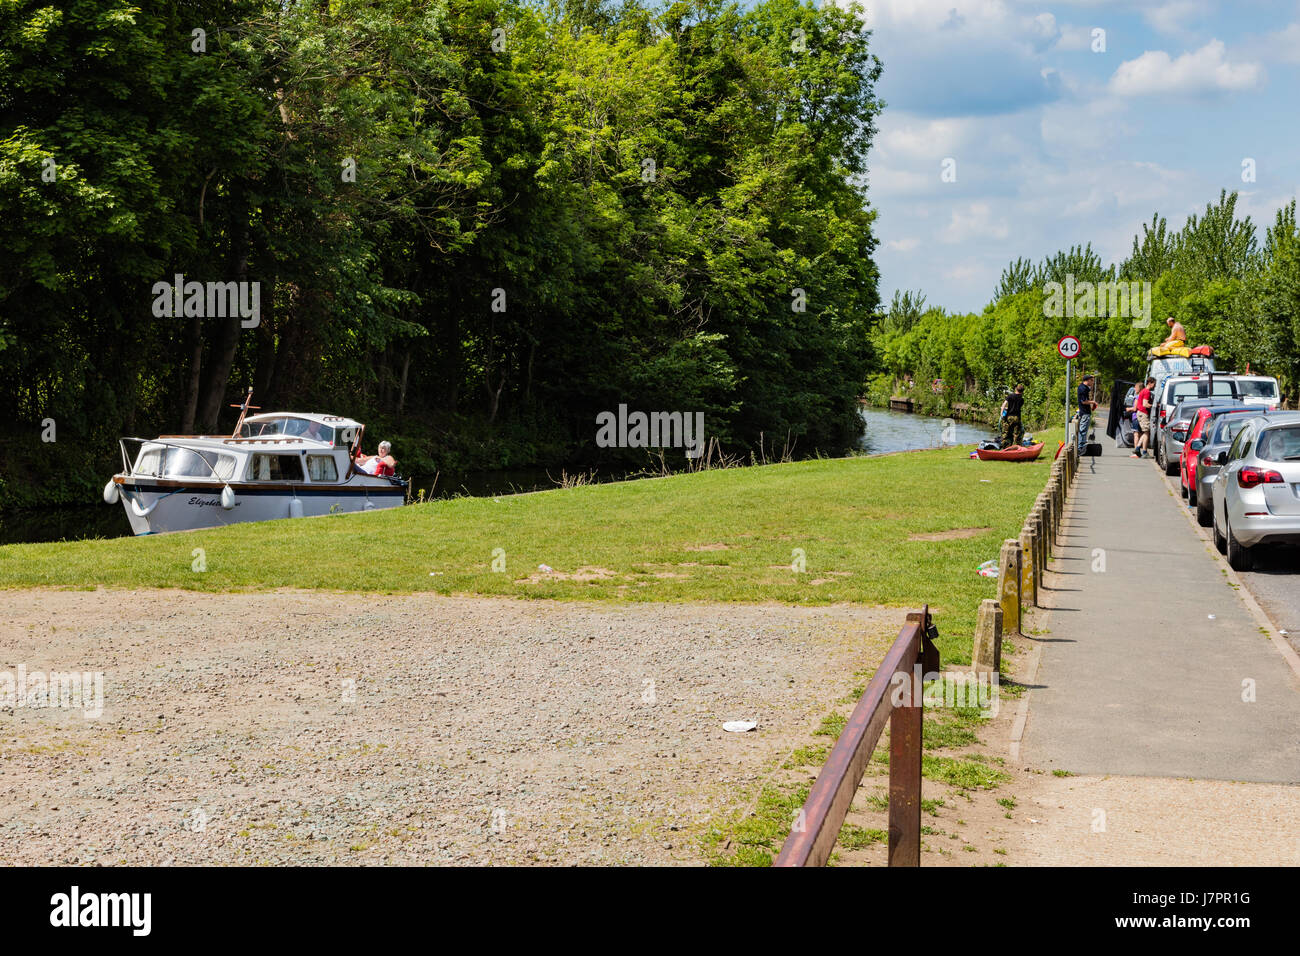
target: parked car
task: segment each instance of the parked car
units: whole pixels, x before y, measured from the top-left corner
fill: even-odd
[[[1212,526],[1216,546],[1235,570],[1244,571],[1253,568],[1253,549],[1263,544],[1282,543],[1300,543],[1300,412],[1274,412],[1252,417],[1242,426],[1228,450],[1218,455],[1219,470],[1212,482]]]
[[[1177,473],[1177,460],[1166,456],[1163,432],[1167,422],[1171,420],[1178,405],[1185,400],[1217,398],[1237,402],[1239,395],[1238,386],[1232,377],[1209,374],[1205,375],[1196,374],[1170,376],[1157,385],[1156,397],[1151,411],[1151,448],[1159,464],[1169,476]]]
[[[1184,399],[1174,407],[1160,434],[1161,454],[1157,457],[1172,465],[1171,473],[1180,473],[1185,444],[1191,434],[1191,430],[1201,412],[1221,408],[1250,408],[1242,403],[1230,398]],[[1258,413],[1259,409],[1250,409]]]
[[[1219,471],[1218,456],[1232,446],[1232,441],[1248,421],[1258,415],[1258,411],[1252,409],[1251,414],[1225,414],[1216,416],[1204,438],[1205,444],[1196,454],[1196,519],[1203,528],[1209,528],[1213,518],[1214,477]]]
[[[1195,504],[1198,523],[1204,527],[1210,527],[1212,520],[1212,483],[1219,469],[1218,458],[1219,454],[1228,450],[1236,436],[1246,422],[1260,414],[1257,409],[1251,409],[1247,412],[1226,411],[1217,415],[1208,423],[1199,440],[1205,442],[1199,449],[1195,448],[1197,441],[1189,441],[1189,468],[1193,468],[1192,485],[1195,490]]]
[[[1240,416],[1255,416],[1261,413],[1259,408],[1242,403],[1208,405],[1195,409],[1192,414],[1192,421],[1182,448],[1179,463],[1180,486],[1183,497],[1188,498],[1190,505],[1195,506],[1200,495],[1196,480],[1196,470],[1199,455],[1209,445],[1210,439],[1220,420],[1227,416],[1235,416],[1239,427],[1246,419]],[[1225,451],[1230,442],[1229,438],[1223,442]],[[1237,431],[1233,430],[1230,435],[1235,436]]]

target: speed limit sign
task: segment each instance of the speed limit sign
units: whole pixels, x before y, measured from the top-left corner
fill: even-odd
[[[1061,356],[1068,360],[1078,357],[1081,350],[1081,346],[1079,340],[1075,337],[1071,335],[1066,335],[1059,340],[1058,345],[1058,351]]]

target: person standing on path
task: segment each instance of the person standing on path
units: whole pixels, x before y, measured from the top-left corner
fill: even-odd
[[[1134,443],[1134,452],[1130,457],[1143,458],[1149,445],[1151,428],[1149,415],[1152,404],[1152,394],[1156,381],[1154,377],[1149,377],[1144,386],[1138,393],[1135,399],[1135,410],[1138,420],[1138,426]]]
[[[1092,392],[1095,380],[1093,375],[1085,375],[1077,389],[1078,417],[1077,449],[1080,456],[1085,453],[1091,429],[1092,415],[1098,404],[1092,397]]]
[[[1018,384],[1013,391],[1009,392],[1004,401],[1005,414],[1002,419],[1001,426],[1000,447],[1004,449],[1022,443],[1024,433],[1021,416],[1024,398],[1025,384]]]

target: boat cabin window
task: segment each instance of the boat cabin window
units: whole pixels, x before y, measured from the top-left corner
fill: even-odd
[[[235,466],[234,456],[220,454],[214,451],[201,451],[185,448],[168,448],[164,463],[165,476],[171,478],[184,478],[188,477],[227,480],[233,477]]]
[[[312,481],[337,482],[338,476],[336,464],[333,455],[307,455],[308,475]]]
[[[247,481],[303,481],[303,474],[301,458],[295,454],[253,454],[250,460]]]
[[[161,462],[161,449],[156,447],[144,450],[138,455],[133,468],[133,474],[140,475],[157,476]]]
[[[239,437],[262,437],[282,435],[288,437],[301,437],[331,443],[335,443],[335,428],[310,419],[289,417],[283,417],[259,422],[245,422],[240,428]]]

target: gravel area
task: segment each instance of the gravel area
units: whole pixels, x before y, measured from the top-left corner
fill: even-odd
[[[759,784],[857,682],[853,673],[875,664],[883,633],[897,631],[905,612],[897,609],[713,605],[620,605],[297,592],[216,595],[182,591],[0,591],[0,692],[7,674],[78,670],[103,673],[103,714],[89,720],[80,709],[0,705],[0,864],[660,864],[701,862],[696,836],[716,816],[749,805]],[[723,721],[756,719],[756,732],[727,734]]]

